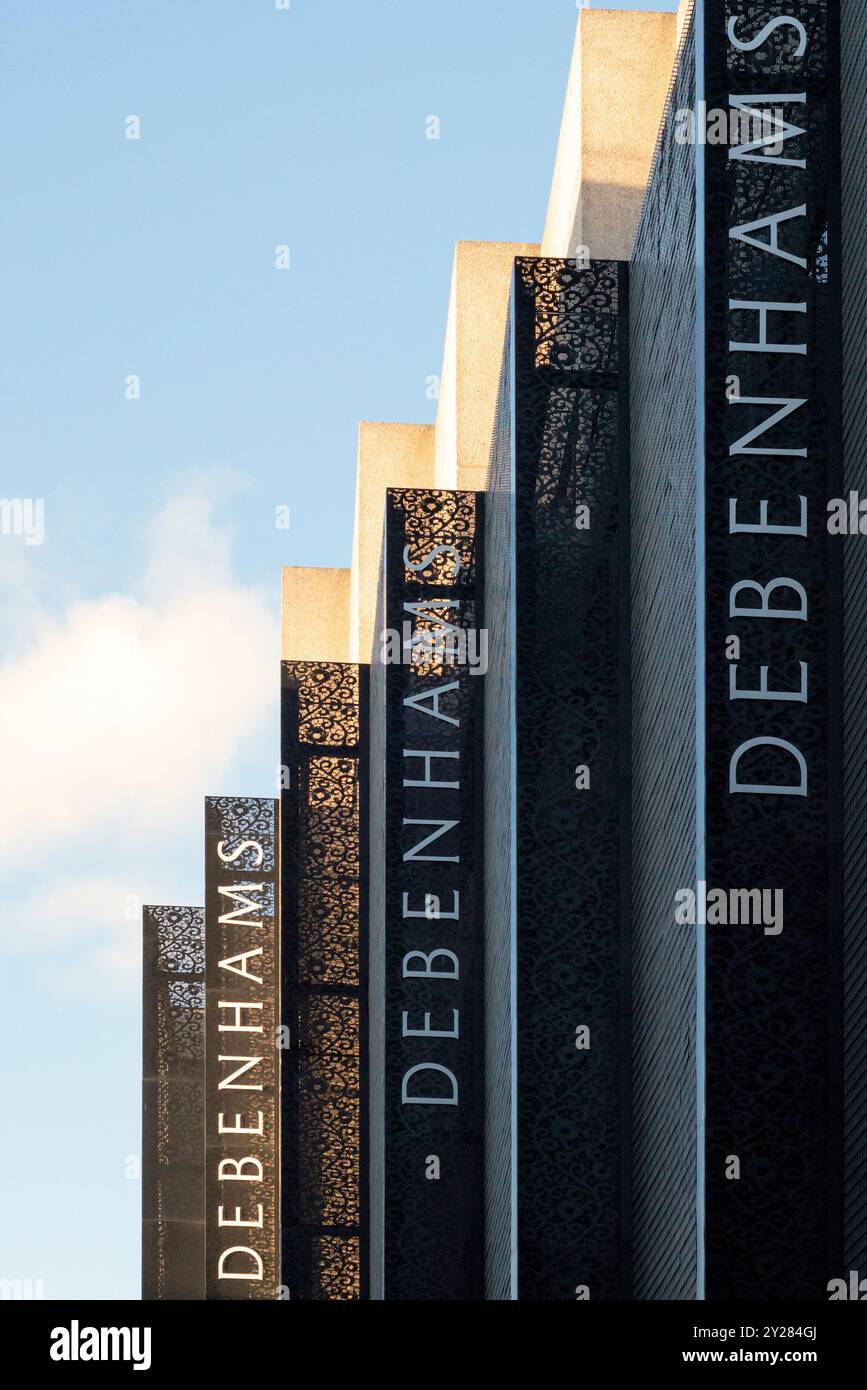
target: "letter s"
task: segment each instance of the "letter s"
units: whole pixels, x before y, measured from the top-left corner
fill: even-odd
[[[439,554],[449,553],[455,557],[455,577],[461,572],[460,552],[455,546],[448,544],[442,544],[436,546],[426,557],[418,562],[412,562],[409,557],[409,547],[404,547],[403,558],[406,567],[416,573],[425,569]]]
[[[738,39],[734,31],[738,22],[739,16],[732,16],[727,23],[727,34],[730,41],[739,51],[755,51],[775,29],[782,25],[788,25],[794,27],[800,35],[799,43],[793,56],[800,57],[805,53],[807,45],[807,36],[805,26],[797,19],[791,16],[778,16],[768,21],[761,31],[750,40],[744,41]]]
[[[232,864],[248,849],[255,849],[257,857],[254,867],[260,867],[264,859],[264,850],[258,842],[248,840],[241,843],[229,854],[224,853],[225,840],[218,842],[217,849],[220,860],[226,864]]]

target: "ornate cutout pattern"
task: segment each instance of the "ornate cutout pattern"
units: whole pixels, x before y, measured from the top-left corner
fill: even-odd
[[[291,1034],[283,1065],[283,1178],[284,1280],[293,1298],[334,1301],[357,1300],[364,1296],[363,1255],[366,1239],[364,1127],[365,1105],[362,1049],[366,1012],[363,930],[361,709],[366,671],[356,665],[284,661],[281,727],[282,761],[290,771],[290,783],[281,800],[284,1020]]]
[[[204,911],[200,908],[156,906],[143,909],[144,968],[143,973],[143,1136],[142,1151],[143,1229],[142,1297],[146,1300],[203,1298],[204,1292]]]

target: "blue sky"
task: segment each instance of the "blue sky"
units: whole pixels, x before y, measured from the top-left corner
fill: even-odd
[[[7,351],[0,383],[4,497],[45,499],[45,542],[0,535],[0,751],[4,1074],[0,1277],[43,1279],[47,1298],[139,1297],[139,1183],[135,1175],[140,1102],[139,902],[202,900],[202,797],[215,792],[272,795],[276,758],[279,566],[349,564],[358,419],[433,420],[425,379],[439,371],[453,246],[457,239],[535,241],[541,235],[576,18],[574,0],[296,0],[284,11],[272,0],[5,0],[0,31],[7,222],[0,235]],[[291,270],[275,269],[275,247],[289,246]],[[441,140],[425,139],[427,116],[440,117]],[[291,529],[276,529],[275,508],[290,508]],[[140,118],[140,140],[125,139],[127,117]],[[140,378],[140,400],[125,398],[129,376]]]

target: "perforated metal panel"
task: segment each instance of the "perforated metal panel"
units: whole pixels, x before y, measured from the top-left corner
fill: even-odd
[[[288,784],[281,793],[283,1016],[292,1041],[283,1058],[283,1278],[292,1298],[338,1301],[363,1299],[367,1293],[366,1028],[366,791],[367,667],[331,663],[282,662],[281,759]]]
[[[144,907],[143,918],[142,1298],[146,1300],[202,1299],[204,1295],[205,1252],[204,1245],[204,909],[188,907]]]
[[[845,865],[845,1050],[846,1190],[844,1270],[867,1271],[867,929],[867,632],[867,538],[858,536],[843,540],[844,562],[845,796],[844,829]],[[855,490],[863,500],[867,495],[867,275],[867,120],[867,0],[841,0],[842,121],[842,202],[844,497]]]
[[[205,802],[205,963],[206,985],[205,1050],[205,1222],[206,1298],[222,1300],[271,1300],[281,1298],[279,1153],[280,1149],[279,1081],[280,955],[277,928],[277,849],[276,802],[262,798],[212,797]]]
[[[709,925],[706,934],[706,1241],[708,1298],[821,1298],[842,1261],[841,1216],[842,1110],[842,687],[842,541],[827,534],[827,500],[841,493],[839,149],[837,7],[822,0],[795,0],[779,11],[792,19],[747,49],[720,39],[732,18],[739,38],[761,32],[768,8],[754,0],[705,0],[706,92],[709,109],[727,108],[731,94],[781,109],[791,128],[777,153],[708,144],[705,157],[706,564],[706,879],[711,888],[768,888],[783,893],[782,932],[736,923]],[[735,585],[783,578],[801,586],[806,606],[804,618],[765,618],[734,612]],[[769,315],[768,341],[804,351],[745,350],[736,344],[759,342],[755,302],[806,306]],[[782,213],[777,254],[730,231]],[[732,690],[759,692],[764,667],[771,691],[798,692],[803,674],[806,698],[733,697]],[[769,598],[770,608],[798,611],[799,598],[791,586]],[[763,503],[771,526],[797,527],[804,506],[807,533],[758,530]],[[796,754],[803,760],[803,793],[771,790],[801,784]],[[735,660],[725,650],[732,635],[741,643]],[[739,602],[757,608],[756,590]],[[732,1156],[740,1160],[739,1178],[731,1177]],[[775,420],[772,413],[789,402],[788,414]]]
[[[630,1295],[630,1099],[629,992],[628,399],[627,273],[625,265],[601,261],[584,270],[565,260],[520,258],[516,263],[514,286],[514,609],[515,782],[517,1149],[517,1297],[522,1300],[617,1299]],[[590,785],[578,786],[585,767]]]
[[[473,675],[458,649],[452,657],[421,645],[451,627],[464,638],[483,629],[480,501],[475,493],[389,489],[386,503],[384,625],[396,637],[391,661],[379,667],[378,756],[384,756],[384,807],[378,824],[385,840],[373,847],[379,862],[381,921],[372,925],[371,969],[379,1016],[373,1067],[381,1070],[382,1153],[376,1159],[381,1207],[381,1296],[388,1300],[467,1300],[483,1296],[482,1213],[482,767],[482,675]],[[424,955],[432,951],[453,952],[457,966],[443,953],[424,966]]]

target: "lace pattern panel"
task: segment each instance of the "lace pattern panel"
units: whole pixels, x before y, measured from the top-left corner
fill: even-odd
[[[284,1022],[289,1029],[290,1045],[283,1058],[283,1182],[284,1282],[293,1298],[350,1302],[367,1296],[366,1105],[366,932],[362,929],[366,882],[364,846],[365,796],[362,729],[366,727],[367,667],[333,663],[283,662],[282,671],[281,755],[288,781],[281,798]]]
[[[142,1169],[143,1217],[142,1297],[146,1300],[197,1299],[204,1297],[204,970],[204,910],[190,907],[148,906],[143,909],[143,1140]]]

